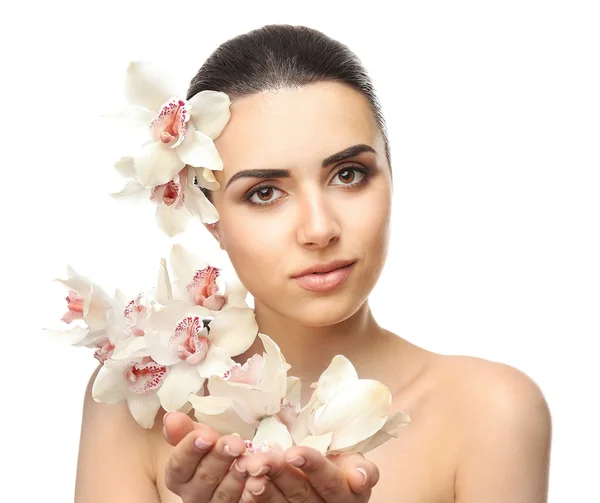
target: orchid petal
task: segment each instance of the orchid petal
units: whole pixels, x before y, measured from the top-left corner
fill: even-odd
[[[211,345],[205,358],[202,362],[197,365],[197,372],[203,377],[208,378],[215,375],[221,377],[235,364],[235,361],[230,358],[226,351],[222,348],[211,344]]]
[[[184,189],[185,199],[185,205],[190,213],[200,218],[201,222],[207,224],[216,223],[219,219],[219,215],[215,207],[207,198],[203,192],[190,181],[189,181]]]
[[[96,348],[98,344],[104,342],[108,337],[107,330],[103,329],[92,331],[91,329],[85,336],[76,342],[71,345],[78,347]]]
[[[147,356],[150,356],[150,351],[147,346],[146,341],[144,337],[136,337],[134,336],[116,345],[112,355],[112,360],[118,360],[140,358]]]
[[[98,402],[112,404],[118,404],[125,400],[127,393],[127,384],[122,370],[124,367],[120,365],[115,366],[111,365],[112,360],[108,360],[102,367],[96,377],[92,389],[92,395],[94,400]]]
[[[161,204],[157,207],[155,215],[157,224],[160,230],[169,237],[173,237],[179,234],[185,230],[189,221],[190,213],[187,208],[175,208],[174,205],[168,206],[164,204]]]
[[[122,177],[134,179],[136,176],[134,165],[133,157],[121,157],[121,159],[115,163],[115,169]]]
[[[193,177],[195,175],[198,186],[212,191],[220,190],[220,184],[216,179],[212,170],[208,168],[197,168],[189,167],[189,169],[194,170]]]
[[[350,361],[345,357],[341,355],[336,355],[332,360],[329,366],[321,375],[318,381],[317,386],[318,396],[321,403],[326,403],[337,393],[338,389],[350,383],[358,381],[358,376],[354,367]]]
[[[193,129],[192,124],[188,128],[187,134],[184,141],[175,149],[179,158],[184,164],[197,168],[206,168],[212,170],[223,170],[223,163],[212,139],[203,133]]]
[[[163,305],[166,305],[168,301],[172,300],[173,298],[170,279],[169,278],[167,267],[165,259],[161,259],[160,264],[157,282],[156,294],[155,295],[156,301]]]
[[[244,308],[232,307],[217,312],[214,318],[210,323],[209,328],[209,338],[212,343],[226,350],[231,357],[236,356],[244,352],[250,348],[256,337],[258,331],[258,327],[255,320],[255,315],[253,310],[249,308]]]
[[[230,274],[223,278],[226,285],[226,301],[225,308],[232,307],[248,308],[248,304],[246,303],[246,299],[248,292],[237,276]]]
[[[261,420],[254,437],[252,443],[257,445],[263,443],[272,447],[274,443],[285,451],[290,448],[293,444],[292,438],[286,426],[279,421],[276,417],[268,417],[262,420]]]
[[[109,194],[114,198],[128,202],[138,202],[149,199],[150,194],[151,190],[144,187],[136,181],[130,181],[118,192]]]
[[[315,407],[318,406],[318,398],[315,390],[312,395],[309,403],[304,406],[297,417],[291,423],[290,431],[295,443],[299,445],[303,442],[305,438],[311,434],[311,431],[309,427],[309,421]]]
[[[359,443],[349,447],[335,451],[337,453],[355,452],[363,454],[363,455],[389,440],[398,436],[398,427],[410,424],[411,421],[409,416],[402,411],[400,411],[389,417],[383,427],[372,436]]]
[[[323,406],[316,409],[313,419],[316,434],[321,434],[333,431],[333,437],[330,450],[342,449],[355,444],[375,434],[385,423],[387,419],[387,412],[391,403],[391,393],[387,387],[375,380],[363,379],[342,388]]]
[[[89,332],[89,328],[86,328],[78,326],[69,326],[71,327],[65,330],[43,328],[43,336],[49,338],[56,338],[60,342],[67,344],[74,345],[83,339]]]
[[[233,400],[236,411],[242,420],[249,424],[252,424],[261,418],[273,415],[279,412],[281,398],[250,385],[242,383],[231,383],[219,377],[214,376],[209,379],[208,386],[209,393],[212,395],[226,397]]]
[[[154,425],[156,415],[160,406],[160,399],[155,395],[146,396],[140,395],[130,395],[127,399],[127,403],[130,411],[135,420],[144,428],[149,429]]]
[[[256,425],[246,423],[238,416],[233,407],[233,403],[229,398],[211,396],[201,397],[195,395],[191,395],[187,398],[194,410],[195,419],[200,423],[205,424],[215,429],[224,435],[233,433],[237,433],[247,440],[251,439],[255,433],[256,429]]]
[[[209,415],[216,415],[221,414],[230,409],[233,409],[234,405],[233,400],[227,397],[216,396],[212,395],[205,396],[189,395],[188,400],[196,412],[198,412]]]
[[[138,179],[141,185],[146,188],[150,188],[168,183],[172,179],[182,170],[185,164],[176,153],[176,149],[172,149],[160,142],[150,140],[143,145],[140,152],[134,158],[134,165]]]
[[[327,452],[332,439],[332,432],[330,432],[325,434],[317,436],[308,435],[299,443],[297,445],[309,447],[313,448],[320,452],[324,456]]]
[[[196,271],[204,269],[208,264],[198,256],[187,249],[182,245],[177,243],[172,246],[169,257],[169,263],[177,280],[181,282],[184,290],[186,285],[189,284],[195,276]]]
[[[188,100],[191,105],[191,122],[193,122],[196,128],[213,139],[219,136],[229,120],[231,115],[230,108],[231,102],[227,94],[222,92],[209,90],[205,90],[198,93]]]
[[[138,105],[153,111],[158,111],[164,102],[176,94],[174,92],[175,87],[172,79],[159,66],[149,62],[138,61],[130,63],[126,71],[125,88],[125,94],[128,101],[133,105]]]
[[[173,412],[179,411],[188,401],[188,396],[192,393],[197,393],[202,387],[205,380],[199,374],[196,366],[189,365],[183,361],[170,367],[167,375],[157,393],[162,406],[166,411]]]

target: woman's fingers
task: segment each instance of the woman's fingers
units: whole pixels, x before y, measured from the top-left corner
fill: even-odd
[[[218,440],[219,436],[217,432],[211,428],[199,428],[188,433],[175,447],[167,463],[165,471],[165,484],[170,490],[179,494],[179,488],[190,480],[195,474],[198,465],[209,451],[213,444]],[[206,448],[197,448],[201,441]]]
[[[246,500],[257,502],[278,502],[282,499],[287,503],[318,503],[323,501],[311,486],[303,472],[286,462],[283,451],[277,450],[261,453],[257,453],[240,458],[238,464],[249,472],[250,476],[246,484]],[[251,493],[253,499],[248,499]]]
[[[241,500],[242,503],[295,503],[294,500],[287,499],[273,481],[264,476],[259,477],[249,477],[246,483],[245,489],[242,495]],[[303,503],[312,503],[314,500],[304,500]]]
[[[366,459],[362,454],[355,453],[330,457],[331,462],[339,467],[345,475],[346,479],[351,490],[358,495],[366,492],[373,488],[378,481],[380,475],[377,466],[372,462]]]
[[[195,429],[201,427],[198,423],[194,422],[188,415],[182,412],[172,412],[164,414],[163,418],[163,434],[168,443],[175,446],[188,434]]]
[[[205,449],[207,453],[196,466],[195,472],[186,485],[185,492],[191,495],[195,495],[194,501],[210,501],[213,496],[222,498],[217,501],[238,501],[241,495],[245,481],[234,472],[230,473],[230,468],[235,469],[231,464],[245,451],[245,443],[239,435],[228,435],[220,438],[213,445],[207,442],[205,446],[200,442],[196,442],[196,449],[201,450]],[[224,487],[220,487],[221,483],[225,483]],[[206,500],[201,498],[206,496]]]

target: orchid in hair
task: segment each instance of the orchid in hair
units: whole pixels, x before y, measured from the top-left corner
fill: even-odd
[[[411,423],[409,416],[401,410],[390,417],[387,413],[393,399],[389,389],[380,382],[369,379],[359,379],[354,367],[348,359],[341,355],[336,355],[329,366],[312,386],[315,390],[310,401],[302,410],[292,424],[291,433],[296,444],[310,446],[325,454],[332,454],[348,452],[358,452],[364,454],[397,435],[397,427]]]
[[[198,216],[204,223],[215,223],[219,214],[200,189],[216,190],[220,187],[211,171],[223,169],[223,163],[213,141],[219,136],[230,118],[230,100],[227,94],[216,91],[206,90],[198,93],[188,100],[176,95],[168,75],[157,66],[148,62],[130,62],[126,74],[125,93],[130,105],[116,117],[124,120],[132,137],[136,142],[135,151],[121,158],[115,165],[116,170],[129,181],[121,191],[112,195],[117,198],[134,199],[147,198],[158,205],[156,216],[160,229],[171,237],[183,231],[190,215]]]

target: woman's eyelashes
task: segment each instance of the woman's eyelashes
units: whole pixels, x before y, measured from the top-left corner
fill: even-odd
[[[372,169],[362,166],[346,166],[339,169],[331,180],[330,185],[341,187],[345,189],[352,189],[364,185],[373,174]],[[254,189],[244,195],[243,202],[254,206],[266,207],[274,204],[284,196],[273,198],[276,193],[283,193],[283,191],[272,185],[265,185]],[[337,179],[341,183],[334,183]]]

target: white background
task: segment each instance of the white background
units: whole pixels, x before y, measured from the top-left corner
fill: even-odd
[[[389,126],[395,182],[391,251],[387,266],[370,302],[381,325],[434,352],[472,355],[514,365],[538,382],[550,404],[554,426],[549,501],[590,501],[597,497],[599,435],[597,338],[600,334],[600,73],[600,18],[597,2],[570,1],[434,2],[226,2],[155,2],[113,2],[14,2],[0,14],[2,58],[0,136],[2,143],[2,338],[5,342],[2,392],[2,501],[72,501],[84,388],[96,364],[90,349],[69,347],[43,338],[40,329],[62,312],[62,291],[51,288],[52,278],[64,276],[67,263],[108,288],[121,286],[132,291],[153,283],[157,261],[167,244],[154,225],[152,208],[127,207],[106,195],[121,186],[112,166],[118,155],[118,138],[107,137],[97,116],[116,110],[122,102],[123,73],[130,59],[152,59],[182,78],[182,90],[207,56],[224,40],[269,23],[306,24],[346,43],[362,59],[375,83]],[[193,238],[197,250],[208,240],[204,233]]]

